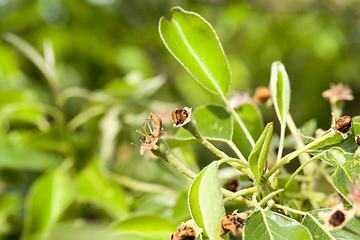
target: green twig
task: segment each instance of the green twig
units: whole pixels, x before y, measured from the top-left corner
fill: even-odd
[[[257,187],[251,187],[249,188],[240,190],[234,193],[231,192],[226,195],[228,196],[224,199],[224,203],[231,201],[235,199],[238,199],[240,196],[243,200],[243,197],[242,196],[246,194],[253,193],[257,191]]]
[[[260,206],[264,205],[266,203],[276,195],[285,190],[283,189],[279,189],[279,190],[272,192],[262,199],[259,203]]]
[[[307,213],[305,212],[293,209],[292,208],[277,204],[274,204],[273,206],[278,208],[281,209],[291,212],[302,215],[306,215]]]

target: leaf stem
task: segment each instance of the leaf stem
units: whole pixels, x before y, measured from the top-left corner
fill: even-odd
[[[222,93],[221,96],[221,97],[229,110],[242,129],[244,132],[252,147],[254,147],[255,143],[250,133],[243,122],[238,115],[234,109],[233,109],[228,100]]]
[[[321,142],[324,141],[329,138],[333,137],[336,133],[337,132],[331,131],[327,133],[319,138],[308,144],[301,149],[295,151],[285,156],[279,161],[275,164],[273,168],[271,168],[266,174],[265,172],[264,178],[267,179],[274,173],[283,166],[288,163],[295,158],[312,147]]]
[[[302,211],[296,210],[289,207],[284,206],[279,204],[274,204],[273,206],[278,208],[281,209],[292,212],[298,214],[302,215],[306,215],[307,213]]]
[[[308,162],[302,163],[302,164],[292,175],[288,180],[284,187],[284,190],[286,190],[299,172],[303,169],[310,163],[314,160],[319,158],[327,152],[325,151],[322,152],[311,158],[307,161]]]
[[[276,195],[281,192],[285,190],[283,189],[279,189],[279,190],[272,192],[262,199],[259,203],[260,206],[264,205],[266,203]]]
[[[257,187],[251,187],[249,188],[240,190],[234,193],[233,194],[230,190],[229,192],[231,193],[228,193],[226,198],[224,199],[224,203],[231,201],[235,199],[238,199],[240,196],[242,200],[243,198],[242,196],[246,194],[253,193],[257,191]]]
[[[281,124],[280,140],[279,145],[277,158],[277,162],[279,162],[282,156],[284,145],[283,147],[284,143],[285,133],[286,128],[286,124],[284,123]]]

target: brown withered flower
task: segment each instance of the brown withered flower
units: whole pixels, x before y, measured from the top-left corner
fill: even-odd
[[[256,88],[255,93],[253,97],[253,100],[255,104],[259,105],[265,102],[266,102],[269,107],[272,103],[271,97],[271,93],[270,89],[266,87],[261,86]]]
[[[158,149],[158,147],[156,144],[158,140],[161,136],[165,134],[165,132],[162,132],[162,121],[159,117],[152,113],[150,113],[150,119],[154,128],[152,131],[152,129],[149,123],[150,122],[144,122],[146,123],[142,126],[143,132],[140,131],[135,129],[135,131],[142,135],[142,136],[138,137],[140,138],[140,143],[141,147],[140,150],[140,154],[143,155],[144,151],[147,149]],[[150,131],[150,133],[147,132],[146,127],[148,127]],[[135,144],[132,145],[136,146]]]
[[[341,84],[343,83],[336,84],[338,85],[332,84],[330,85],[330,89],[327,90],[322,93],[322,96],[326,99],[332,104],[334,104],[339,101],[345,100],[350,101],[354,99],[353,95],[352,94],[352,90],[346,85]]]
[[[172,119],[174,124],[172,125],[175,127],[179,127],[183,126],[189,122],[190,122],[191,118],[191,113],[192,109],[187,107],[183,108],[185,109],[177,109],[173,110],[172,115]]]
[[[184,222],[182,223],[180,228],[174,233],[172,234],[171,239],[172,240],[195,240],[199,234],[203,231],[202,229],[196,226],[194,220],[190,220],[186,222]]]
[[[337,230],[341,229],[353,218],[355,213],[354,209],[346,210],[344,210],[343,205],[342,203],[341,203],[336,206],[335,206],[331,212],[322,212],[318,215],[321,219],[325,221],[324,228],[329,231],[333,230]]]
[[[221,236],[226,234],[230,231],[234,236],[238,233],[239,234],[243,234],[243,230],[247,215],[246,213],[237,213],[237,210],[236,210],[230,215],[224,215],[221,224],[221,231],[219,235]]]
[[[223,188],[224,188],[230,191],[235,192],[236,192],[239,186],[239,182],[238,178],[231,178],[229,179],[224,183]]]
[[[352,127],[352,122],[353,124],[352,118],[348,116],[344,116],[340,118],[338,118],[333,112],[332,114],[334,118],[335,122],[335,123],[332,127],[333,130],[340,133],[343,137],[345,140],[347,137],[347,133]]]

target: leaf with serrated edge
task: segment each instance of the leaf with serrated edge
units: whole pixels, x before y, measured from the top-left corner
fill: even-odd
[[[293,240],[306,240],[311,238],[309,231],[303,226],[301,224],[294,220],[274,212],[269,212],[261,210],[253,213],[247,218],[244,229],[244,233],[243,240],[257,240],[280,239],[289,239],[289,236]]]
[[[212,26],[202,17],[196,13],[186,11],[179,7],[174,7],[172,10],[173,17],[171,21],[169,21],[163,17],[160,19],[159,26],[159,31],[161,38],[168,49],[172,54],[195,79],[209,91],[226,96],[229,90],[231,77],[228,63],[225,54],[218,38]]]
[[[228,239],[228,235],[219,236],[222,217],[225,215],[225,212],[222,193],[221,193],[219,180],[217,175],[219,162],[214,161],[201,171],[198,175],[194,180],[189,190],[188,200],[190,212],[192,217],[195,221],[198,226],[203,229],[203,239],[220,240]]]

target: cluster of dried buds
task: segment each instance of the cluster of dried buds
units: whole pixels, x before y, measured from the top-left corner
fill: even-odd
[[[237,234],[243,234],[243,230],[247,216],[247,214],[245,213],[237,213],[237,210],[236,210],[230,215],[224,215],[222,219],[221,225],[221,229],[220,236],[227,234],[230,231],[234,236]]]
[[[184,223],[182,223],[180,228],[174,233],[171,236],[171,240],[195,240],[199,234],[203,231],[201,228],[197,227],[193,219],[188,221]]]

